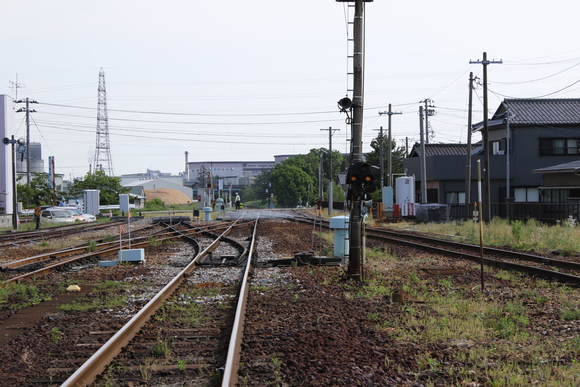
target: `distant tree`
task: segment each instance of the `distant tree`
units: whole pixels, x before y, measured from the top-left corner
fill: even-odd
[[[251,185],[245,187],[242,192],[241,195],[244,201],[255,201],[259,200],[263,203],[266,203],[269,195],[272,193],[271,182],[271,170],[262,170],[260,174],[256,177]]]
[[[314,199],[318,196],[319,178],[319,168],[322,167],[322,180],[323,192],[327,198],[329,167],[329,158],[328,151],[323,148],[321,153],[321,149],[311,149],[308,154],[293,156],[276,165],[276,167],[272,170],[263,171],[254,181],[251,185],[245,188],[242,193],[243,201],[260,200],[264,203],[266,203],[270,194],[274,192],[278,204],[284,206],[295,206],[300,202],[305,205],[308,202],[313,203]],[[291,170],[295,172],[302,171],[295,178],[295,182],[301,182],[299,181],[307,175],[308,179],[303,179],[304,187],[300,187],[298,192],[299,198],[295,197],[288,197],[288,201],[281,201],[279,195],[279,186],[283,180],[291,180],[291,177],[285,175]],[[335,201],[344,201],[344,193],[339,185],[338,172],[345,171],[347,163],[339,151],[333,151],[333,194]],[[288,195],[293,196],[294,193],[290,194],[282,193],[285,198]]]
[[[383,142],[383,156],[384,174],[383,176],[385,187],[388,182],[388,152],[392,152],[391,158],[392,160],[392,174],[394,175],[403,173],[403,161],[405,157],[405,147],[396,147],[395,141],[392,141],[389,147],[387,136],[383,136],[382,140]],[[379,167],[380,165],[380,152],[381,140],[380,135],[371,141],[371,145],[372,151],[366,154],[366,162],[374,166]],[[374,180],[371,187],[368,187],[367,192],[380,191],[380,169],[373,168]]]
[[[75,180],[69,188],[69,195],[73,197],[78,197],[82,196],[84,190],[100,190],[100,205],[106,205],[116,204],[119,202],[118,195],[129,193],[131,188],[121,186],[121,177],[111,177],[106,175],[104,171],[98,170],[93,173],[87,173],[83,179]]]
[[[23,177],[19,178],[19,182],[17,185],[17,198],[19,202],[22,202],[24,208],[31,208],[35,206],[37,201],[42,205],[53,205],[53,190],[49,188],[48,181],[48,173],[34,173],[29,185],[20,183],[23,179]],[[58,200],[65,195],[59,188],[61,187],[56,187],[55,193],[57,201]]]
[[[306,203],[308,195],[308,186],[314,184],[314,179],[300,168],[290,163],[283,162],[279,164],[272,170],[271,177],[276,202],[279,207],[294,207],[301,203]]]

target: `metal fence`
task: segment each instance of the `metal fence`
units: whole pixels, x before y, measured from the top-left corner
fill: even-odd
[[[491,218],[497,217],[512,220],[525,220],[534,219],[543,223],[552,224],[568,220],[569,218],[578,219],[580,215],[580,204],[574,203],[507,203],[495,204],[491,203]],[[473,219],[474,204],[448,204],[449,212],[449,219],[460,220]]]

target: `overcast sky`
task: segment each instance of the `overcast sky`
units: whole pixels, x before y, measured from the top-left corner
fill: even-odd
[[[55,155],[56,171],[69,178],[85,175],[95,153],[99,70],[105,71],[110,145],[114,175],[143,172],[148,168],[176,174],[184,170],[186,150],[190,161],[272,161],[274,155],[305,153],[311,148],[328,147],[328,128],[338,129],[333,136],[333,148],[347,153],[350,131],[336,103],[352,87],[347,76],[347,20],[353,16],[346,4],[328,0],[205,0],[101,0],[97,1],[47,0],[0,1],[0,28],[3,33],[0,67],[0,93],[38,101],[31,122],[31,141],[42,143],[43,159]],[[488,65],[490,115],[504,98],[578,98],[580,91],[580,36],[576,30],[580,2],[557,0],[551,2],[446,0],[377,0],[366,4],[364,148],[367,152],[381,125],[387,128],[387,115],[378,115],[392,105],[394,111],[403,113],[392,117],[393,138],[402,146],[419,140],[419,102],[431,98],[437,114],[430,118],[431,143],[466,142],[469,72],[482,79],[482,65],[468,63],[481,59],[485,50],[490,60],[503,60],[503,64]],[[474,122],[482,121],[482,87],[474,91]],[[16,113],[16,137],[23,137],[26,131],[23,113]]]

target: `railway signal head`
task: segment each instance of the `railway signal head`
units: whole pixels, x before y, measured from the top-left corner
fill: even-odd
[[[358,162],[351,164],[348,170],[347,175],[347,184],[361,185],[372,182],[373,178],[371,167],[368,163],[362,162]]]

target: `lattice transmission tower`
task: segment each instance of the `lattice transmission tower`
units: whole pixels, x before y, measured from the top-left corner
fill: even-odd
[[[94,160],[94,171],[101,170],[109,176],[114,176],[110,148],[108,122],[108,118],[106,96],[105,75],[103,70],[101,67],[99,74],[98,99],[97,124],[96,133],[96,150]]]

